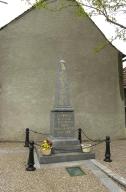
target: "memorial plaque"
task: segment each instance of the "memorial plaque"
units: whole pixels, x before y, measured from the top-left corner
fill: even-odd
[[[79,167],[67,167],[66,169],[70,176],[82,176],[87,174]]]

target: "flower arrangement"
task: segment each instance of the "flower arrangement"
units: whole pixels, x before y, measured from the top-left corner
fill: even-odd
[[[41,145],[41,150],[44,151],[50,151],[51,153],[52,146],[52,142],[47,139],[43,140],[43,141]]]

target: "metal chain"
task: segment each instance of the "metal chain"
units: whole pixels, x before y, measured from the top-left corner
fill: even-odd
[[[85,132],[81,129],[84,136],[89,140],[93,142],[96,142],[96,140],[94,140],[88,137]],[[89,148],[95,146],[104,142],[106,140],[101,140],[103,141],[99,141],[99,142],[85,148]],[[39,132],[29,129],[30,132],[31,130],[31,132],[43,135],[47,135],[49,134],[44,134],[40,132]],[[35,145],[40,146],[42,146],[36,143],[34,143]],[[75,132],[79,130],[78,129],[76,130],[75,131]],[[57,149],[60,150],[61,150],[61,149]],[[64,149],[62,149],[62,150],[63,150]]]
[[[88,137],[85,132],[84,132],[81,128],[82,132],[87,139],[93,142],[96,142],[96,140],[94,140]]]
[[[31,130],[31,132],[43,135],[49,135],[47,134],[46,134],[39,132],[29,129],[30,132]]]
[[[92,146],[88,146],[85,148],[89,148],[100,144],[104,142],[105,140],[101,141],[98,141],[100,142],[90,145]]]

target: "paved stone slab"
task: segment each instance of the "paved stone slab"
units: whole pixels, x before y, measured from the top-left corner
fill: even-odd
[[[113,179],[125,187],[126,187],[126,179],[117,174],[109,169],[108,168],[97,161],[95,160],[90,160],[98,167],[105,173]]]
[[[34,165],[36,169],[40,169],[41,168],[38,158],[36,151],[34,151],[34,157],[35,165]]]
[[[109,190],[111,192],[124,192],[124,190],[120,188],[118,184],[113,181],[109,176],[102,171],[90,160],[86,160],[85,162],[84,160],[84,165],[88,167],[94,174],[95,176],[99,178],[102,184],[106,186]]]

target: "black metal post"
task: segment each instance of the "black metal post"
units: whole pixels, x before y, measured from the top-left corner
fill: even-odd
[[[112,162],[111,158],[109,157],[111,157],[110,148],[110,141],[111,143],[110,138],[109,136],[106,136],[106,141],[105,139],[106,145],[105,157],[104,161],[108,162]]]
[[[28,171],[35,171],[36,169],[34,166],[35,162],[34,164],[34,141],[33,141],[29,143],[29,156],[27,165],[28,165],[26,169]]]
[[[26,128],[25,133],[26,133],[25,138],[25,143],[24,147],[29,147],[29,128]]]
[[[78,140],[80,141],[80,145],[82,142],[82,129],[80,128],[78,128]]]

